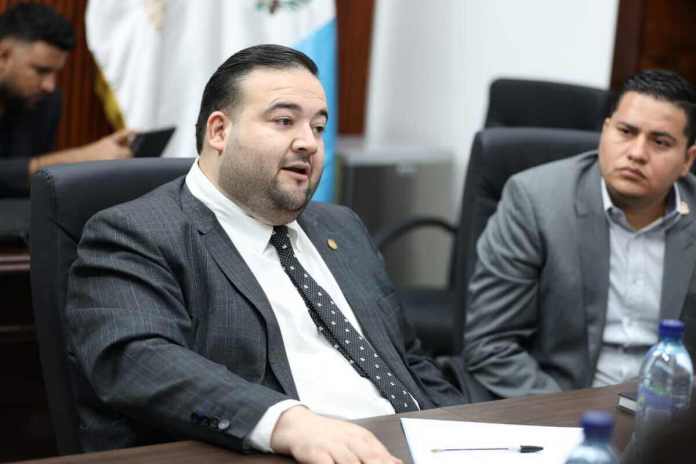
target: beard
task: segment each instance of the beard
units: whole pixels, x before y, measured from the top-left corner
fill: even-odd
[[[4,113],[19,113],[24,111],[32,106],[29,100],[21,96],[12,86],[5,82],[0,82],[0,101],[4,108]]]
[[[267,193],[273,204],[277,208],[292,211],[300,211],[304,209],[311,199],[318,184],[319,178],[315,184],[308,182],[306,189],[300,192],[295,191],[293,192],[283,189],[277,176],[275,176],[267,191]]]
[[[266,176],[271,170],[260,168],[254,160],[262,159],[263,154],[250,152],[239,147],[227,147],[220,168],[219,184],[224,193],[241,207],[256,217],[262,218],[275,224],[283,224],[295,219],[304,209],[311,199],[319,183],[321,173],[314,182],[308,180],[307,187],[302,190],[289,188],[283,185],[279,177],[279,168],[273,177]]]

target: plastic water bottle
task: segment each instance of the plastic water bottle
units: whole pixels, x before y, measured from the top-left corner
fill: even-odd
[[[693,381],[693,367],[689,354],[682,343],[682,337],[684,330],[683,322],[676,320],[662,320],[659,327],[659,342],[649,350],[642,364],[640,371],[640,381],[638,389],[638,404],[636,414],[635,429],[636,439],[642,440],[651,428],[659,427],[669,421],[673,415],[686,409],[689,404]]]
[[[614,423],[613,417],[608,413],[601,411],[588,411],[582,417],[581,423],[584,434],[584,441],[572,451],[565,462],[567,464],[617,464],[618,460],[615,453],[610,444],[610,440]]]

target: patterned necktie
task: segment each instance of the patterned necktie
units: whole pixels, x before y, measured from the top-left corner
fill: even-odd
[[[296,258],[289,239],[286,226],[275,226],[270,242],[277,250],[283,268],[302,297],[317,328],[335,349],[342,354],[362,377],[368,377],[378,389],[382,396],[390,402],[397,413],[412,411],[417,411],[418,407],[402,382],[393,375],[390,369],[371,345],[351,324],[324,289],[309,275]]]

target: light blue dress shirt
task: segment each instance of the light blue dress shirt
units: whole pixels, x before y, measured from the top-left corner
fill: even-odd
[[[681,201],[676,183],[669,197],[665,215],[639,230],[635,230],[628,222],[623,211],[613,204],[603,178],[601,184],[603,205],[609,226],[610,242],[610,257],[609,288],[606,319],[603,335],[603,343],[594,377],[593,386],[604,386],[623,382],[637,377],[645,353],[657,340],[663,274],[666,231],[681,218],[678,207]]]

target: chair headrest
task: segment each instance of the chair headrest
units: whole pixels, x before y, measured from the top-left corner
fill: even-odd
[[[76,242],[79,240],[83,226],[89,218],[99,211],[114,205],[134,199],[167,182],[186,173],[193,162],[193,158],[144,158],[136,159],[89,162],[75,164],[51,166],[40,171],[32,180],[32,198],[40,192],[53,203],[44,211],[50,219]]]
[[[494,81],[490,87],[488,108],[485,127],[543,127],[588,130],[599,130],[612,104],[614,96],[610,90],[558,82],[502,78]]]
[[[467,182],[478,180],[478,192],[498,201],[505,183],[512,175],[535,166],[579,154],[598,147],[600,132],[565,129],[535,128],[490,128],[477,133],[472,149],[467,176]]]

